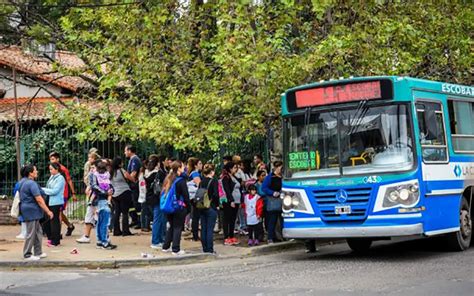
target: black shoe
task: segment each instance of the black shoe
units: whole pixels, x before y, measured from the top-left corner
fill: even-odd
[[[122,236],[133,236],[136,234],[129,232],[124,232],[126,233],[122,233]]]
[[[72,226],[67,228],[67,232],[66,232],[65,236],[71,236],[73,231],[74,231],[75,228],[74,225],[70,225]]]
[[[103,244],[102,249],[108,250],[112,250],[117,248],[117,246],[110,243],[106,244],[108,245],[104,245]]]
[[[130,225],[129,226],[129,227],[133,227],[139,224],[137,223],[139,222],[134,222],[132,221]]]
[[[113,233],[113,236],[121,236],[124,234],[121,232],[116,232],[118,233]]]
[[[133,228],[137,230],[141,229],[141,226],[137,224],[137,226],[136,224]]]

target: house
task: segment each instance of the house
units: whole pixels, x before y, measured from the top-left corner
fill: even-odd
[[[0,45],[0,124],[15,122],[15,108],[13,78],[13,68],[17,71],[16,88],[18,102],[20,122],[35,121],[40,121],[45,122],[49,119],[46,110],[47,104],[56,104],[60,106],[64,103],[75,100],[79,101],[78,94],[82,91],[92,87],[85,79],[94,79],[89,75],[83,75],[84,78],[73,76],[66,76],[54,71],[54,62],[64,68],[77,71],[86,66],[75,54],[64,51],[54,51],[54,55],[48,54],[35,54],[28,52],[17,46],[12,46]]]

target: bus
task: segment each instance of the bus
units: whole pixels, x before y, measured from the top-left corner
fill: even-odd
[[[283,123],[283,154],[284,168],[282,198],[283,234],[286,239],[344,238],[352,250],[358,252],[367,251],[375,240],[386,240],[394,237],[417,236],[425,237],[444,236],[443,240],[450,249],[461,251],[470,247],[472,232],[472,219],[474,188],[474,87],[406,77],[380,76],[331,80],[292,88],[282,94],[281,102]]]

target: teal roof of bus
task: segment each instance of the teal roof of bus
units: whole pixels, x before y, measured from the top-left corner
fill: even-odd
[[[337,84],[348,82],[381,79],[390,79],[394,85],[394,99],[399,101],[401,93],[410,89],[415,88],[458,96],[465,96],[474,97],[474,86],[469,86],[429,80],[402,76],[370,76],[366,77],[358,77],[343,79],[338,79],[302,85],[289,89],[282,94],[281,99],[282,114],[285,115],[289,113],[285,100],[287,92],[292,91],[314,87]],[[467,92],[465,95],[462,91]]]

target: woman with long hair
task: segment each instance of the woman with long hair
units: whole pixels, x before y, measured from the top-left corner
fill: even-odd
[[[49,163],[49,170],[51,175],[47,182],[46,187],[42,188],[45,194],[49,196],[48,207],[53,214],[53,218],[47,221],[44,226],[44,231],[46,232],[48,239],[48,244],[54,246],[60,245],[61,227],[60,214],[61,208],[64,203],[64,198],[63,194],[66,181],[62,175],[61,166],[57,163]]]
[[[152,240],[151,249],[161,249],[163,245],[165,234],[166,236],[166,218],[165,214],[161,211],[160,204],[160,194],[156,194],[156,192],[153,192],[153,196],[151,202],[153,209],[153,217],[152,236]],[[153,187],[157,186],[155,185],[156,181],[162,187],[165,179],[167,175],[165,167],[165,160],[166,160],[164,156],[158,156],[158,171],[153,182]],[[156,189],[152,188],[151,187],[152,191]]]
[[[111,183],[114,189],[114,192],[112,197],[113,203],[113,236],[127,236],[134,235],[130,232],[129,225],[129,220],[128,215],[132,202],[132,193],[127,181],[128,172],[123,169],[123,162],[122,158],[117,156],[112,162],[111,169]]]
[[[143,173],[143,178],[145,182],[146,193],[145,194],[145,201],[142,203],[141,220],[142,231],[147,232],[151,231],[150,223],[152,222],[153,218],[153,206],[152,202],[154,194],[153,191],[153,184],[156,176],[159,170],[159,159],[157,155],[150,155],[146,164],[145,169]]]
[[[193,237],[193,241],[199,241],[199,225],[200,217],[199,212],[194,201],[194,196],[197,191],[202,180],[201,172],[202,170],[202,163],[199,159],[194,157],[190,157],[187,162],[188,182],[188,192],[190,193],[191,205],[192,206],[191,213],[191,228]]]
[[[262,185],[262,190],[266,195],[267,199],[266,206],[266,213],[268,238],[267,239],[268,243],[271,244],[274,242],[275,235],[278,219],[281,218],[282,206],[282,202],[280,198],[282,187],[282,175],[283,163],[280,161],[275,161],[273,165],[273,171],[268,175],[265,178]]]
[[[234,237],[234,233],[236,218],[238,210],[240,204],[240,200],[236,201],[235,199],[239,198],[234,192],[239,188],[236,188],[238,183],[235,179],[234,174],[237,172],[238,166],[232,162],[227,162],[224,166],[221,176],[222,184],[227,197],[227,201],[223,203],[223,217],[224,245],[235,245],[239,243],[237,239]]]
[[[170,171],[163,184],[163,190],[166,195],[174,184],[176,197],[184,202],[184,207],[171,214],[166,215],[169,223],[170,223],[170,227],[167,231],[165,241],[162,248],[163,252],[168,252],[172,251],[174,255],[182,255],[186,253],[180,249],[181,232],[182,232],[186,215],[190,212],[190,200],[184,173],[185,167],[181,161],[177,160],[170,165]]]

